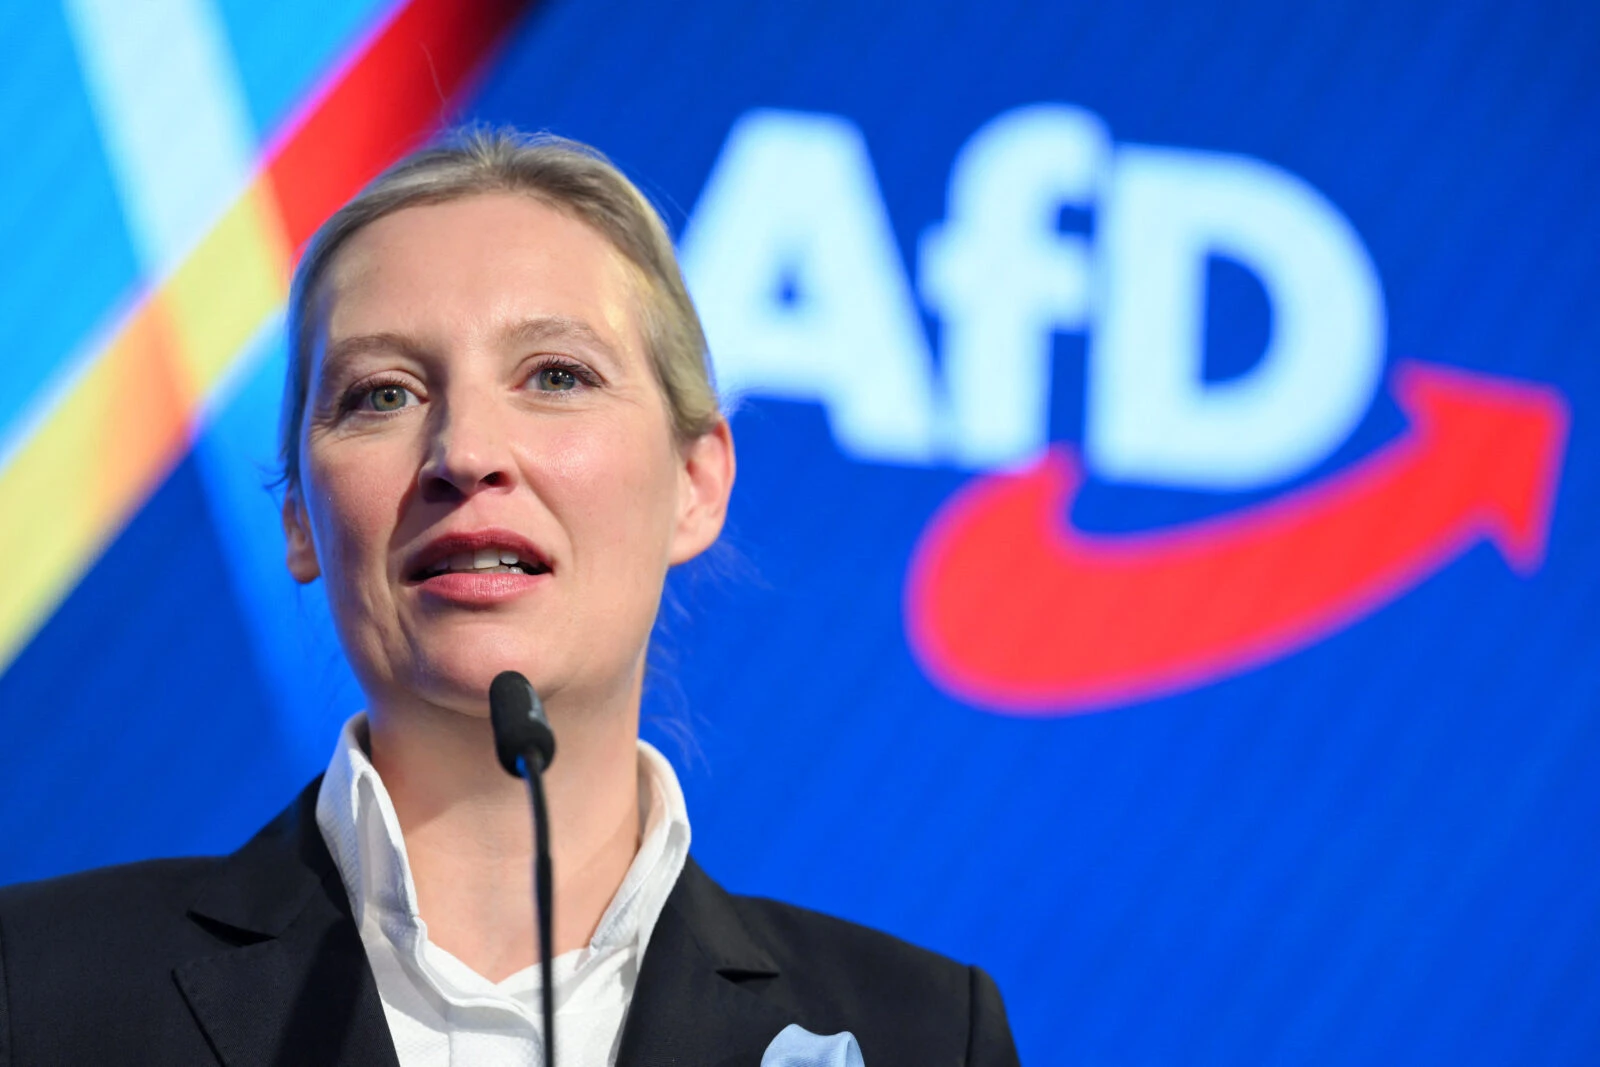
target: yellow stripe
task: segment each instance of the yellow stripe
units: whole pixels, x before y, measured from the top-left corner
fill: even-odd
[[[172,275],[163,293],[170,302],[180,337],[182,363],[195,396],[206,396],[238,358],[245,346],[286,297],[288,255],[275,200],[264,178],[256,181]]]
[[[243,353],[246,344],[286,299],[288,255],[276,203],[264,179],[257,179],[150,300],[138,308],[0,475],[0,557],[17,562],[0,605],[0,670],[4,670],[184,453],[198,406]]]

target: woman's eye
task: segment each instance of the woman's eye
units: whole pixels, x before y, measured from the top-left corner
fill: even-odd
[[[538,389],[542,391],[569,391],[576,388],[579,383],[578,375],[571,369],[561,366],[546,366],[537,371],[534,379]]]
[[[394,384],[383,384],[371,388],[364,397],[366,407],[377,412],[388,412],[400,410],[416,400],[415,394],[405,386]]]

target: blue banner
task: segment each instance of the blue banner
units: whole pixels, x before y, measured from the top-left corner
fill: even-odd
[[[1600,1061],[1600,562],[1600,313],[1600,10],[1576,3],[1123,3],[684,5],[555,1],[524,14],[444,117],[558,132],[600,146],[652,196],[674,230],[735,428],[740,473],[723,543],[673,576],[647,680],[646,731],[681,771],[701,864],[732,890],[777,897],[869,924],[985,968],[1000,982],[1025,1064],[1584,1064]],[[318,770],[360,696],[335,646],[320,592],[289,581],[270,483],[283,355],[279,295],[227,347],[227,367],[187,393],[181,431],[125,508],[77,520],[74,501],[111,499],[40,459],[79,382],[122,344],[150,291],[184,312],[182,273],[267,174],[292,217],[277,148],[404,8],[356,2],[278,5],[161,1],[187,29],[161,77],[226,93],[192,119],[217,133],[191,150],[118,81],[160,51],[99,30],[114,5],[78,0],[32,12],[0,120],[16,152],[0,204],[13,255],[0,301],[14,387],[0,409],[0,525],[10,546],[83,541],[51,594],[27,594],[0,687],[0,882],[155,855],[232,849]],[[226,244],[237,264],[280,240]]]

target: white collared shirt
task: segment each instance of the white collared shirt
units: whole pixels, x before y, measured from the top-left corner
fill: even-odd
[[[493,1067],[542,1063],[541,979],[537,965],[493,983],[429,940],[426,923],[421,919],[403,837],[388,793],[365,751],[366,720],[360,713],[346,722],[319,791],[315,817],[348,893],[402,1067]],[[616,1062],[622,1026],[650,935],[687,858],[691,836],[684,799],[673,767],[654,747],[639,741],[641,846],[588,946],[557,956],[553,962],[558,1058],[563,1067],[612,1067]]]

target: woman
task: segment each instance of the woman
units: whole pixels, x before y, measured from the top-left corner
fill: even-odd
[[[487,688],[498,671],[521,670],[544,698],[559,750],[545,780],[552,817],[558,1053],[562,1065],[776,1063],[788,1052],[840,1057],[851,1039],[805,1037],[851,1033],[867,1065],[1016,1062],[997,991],[986,976],[880,934],[788,906],[727,895],[688,858],[689,822],[671,765],[637,736],[646,651],[667,569],[702,552],[719,536],[734,476],[733,442],[707,374],[704,340],[660,220],[639,192],[597,152],[558,139],[479,135],[404,160],[324,224],[297,270],[290,306],[291,359],[282,419],[288,568],[301,583],[324,579],[340,638],[369,706],[347,724],[327,770],[281,817],[231,857],[145,863],[0,892],[0,1065],[51,1062],[441,1064],[541,1062],[529,812],[521,783],[499,772],[487,718]]]

